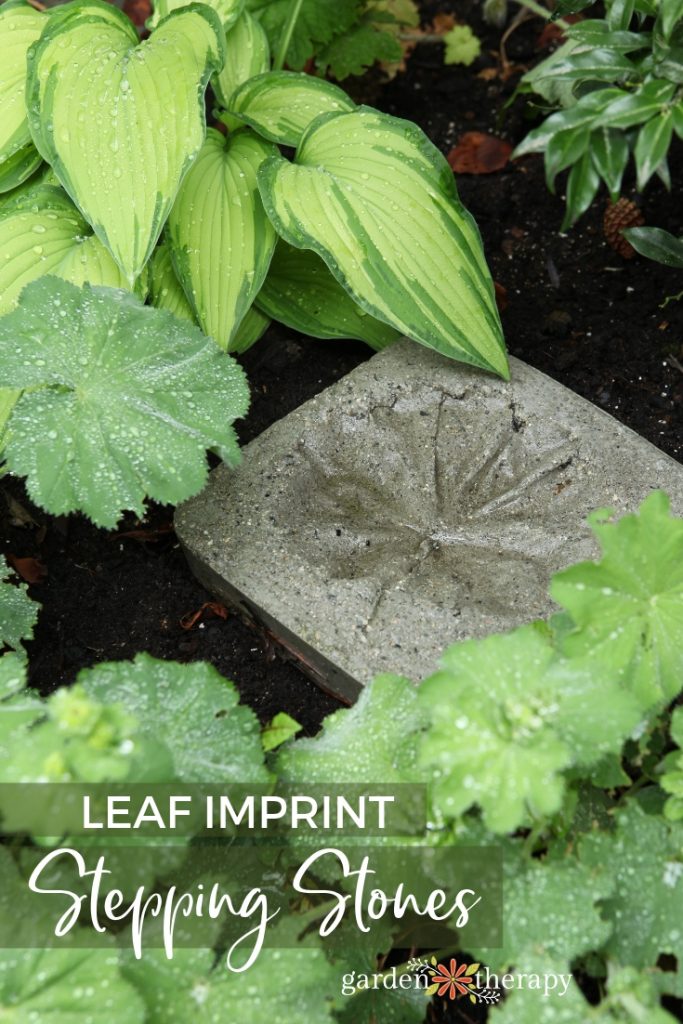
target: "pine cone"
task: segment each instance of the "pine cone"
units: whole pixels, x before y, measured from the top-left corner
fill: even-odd
[[[644,218],[640,209],[634,202],[622,197],[615,203],[609,202],[603,220],[603,230],[605,238],[610,247],[625,259],[631,259],[635,254],[635,250],[623,235],[622,231],[627,228],[642,226],[644,222]]]

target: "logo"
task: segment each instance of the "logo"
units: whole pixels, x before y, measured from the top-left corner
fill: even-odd
[[[465,996],[474,1004],[492,1005],[499,1002],[501,995],[499,989],[480,987],[478,974],[481,965],[477,963],[470,964],[464,963],[459,964],[453,956],[447,963],[439,962],[432,956],[429,961],[414,959],[409,966],[419,974],[426,974],[430,982],[424,993],[429,996],[437,995],[453,1001]]]

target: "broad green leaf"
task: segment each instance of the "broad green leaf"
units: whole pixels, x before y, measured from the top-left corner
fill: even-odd
[[[675,132],[679,138],[683,138],[683,101],[679,101],[670,106],[670,108]]]
[[[474,951],[493,969],[502,972],[516,964],[527,971],[527,959],[552,958],[566,965],[577,957],[601,947],[609,936],[612,928],[601,916],[601,902],[612,894],[615,885],[606,872],[598,873],[569,857],[561,861],[509,858],[506,851],[505,860],[503,918],[504,945],[498,949]]]
[[[363,309],[421,343],[444,354],[508,377],[509,371],[492,284],[475,223],[459,201],[453,175],[445,159],[414,124],[365,108],[349,113],[321,115],[306,133],[293,164],[276,156],[262,166],[258,179],[268,214],[282,237],[297,248],[313,249],[325,260],[331,272]]]
[[[354,707],[335,712],[327,717],[319,737],[296,740],[281,750],[277,762],[278,776],[289,781],[316,784],[358,784],[380,782],[385,785],[402,782],[419,781],[415,766],[415,749],[419,733],[425,723],[425,716],[418,706],[416,686],[407,680],[390,676],[381,676],[365,688]]]
[[[602,559],[597,563],[583,562],[557,574],[551,584],[551,596],[571,614],[577,627],[564,637],[564,649],[571,658],[584,656],[594,672],[603,664],[618,673],[645,706],[675,699],[683,684],[683,519],[670,517],[668,498],[661,492],[654,492],[643,503],[637,515],[627,515],[614,524],[593,522],[592,526],[602,547]]]
[[[597,680],[587,668],[558,659],[550,642],[532,625],[507,634],[455,644],[442,658],[443,670],[424,682],[419,689],[418,705],[430,716],[431,726],[423,735],[420,750],[420,764],[433,770],[433,802],[445,817],[456,817],[475,804],[482,808],[485,824],[493,832],[512,831],[532,818],[552,815],[560,808],[564,790],[563,770],[572,764],[596,762],[607,753],[618,751],[641,718],[640,705],[604,672]],[[479,690],[482,678],[486,680],[486,700],[482,700]]]
[[[146,307],[132,294],[105,288],[77,287],[49,276],[25,287],[17,308],[0,319],[0,385],[28,388],[14,407],[8,429],[6,460],[11,471],[26,477],[31,499],[55,515],[81,510],[99,525],[113,527],[125,508],[143,514],[145,496],[175,504],[200,491],[207,477],[206,448],[216,448],[224,458],[234,462],[240,457],[231,421],[244,414],[248,405],[248,390],[242,370],[197,329],[162,310]]]
[[[566,214],[561,229],[565,230],[576,222],[592,203],[600,185],[600,177],[592,161],[590,151],[587,151],[571,169],[567,182]]]
[[[0,126],[0,192],[13,189],[30,176],[41,163],[41,159],[32,143],[28,125],[24,95],[27,67],[27,53],[30,47],[39,37],[47,21],[46,14],[40,12],[27,3],[11,1],[0,6],[0,108],[2,115]]]
[[[11,1024],[29,1024],[33,1022],[44,1024],[90,1024],[95,1020],[124,1021],[128,1024],[142,1024],[146,1020],[143,1003],[132,986],[120,976],[117,953],[109,950],[67,949],[0,949],[0,1018]]]
[[[150,272],[150,298],[152,305],[160,309],[165,309],[172,313],[176,318],[196,323],[196,318],[177,277],[173,265],[169,243],[165,242],[158,246],[149,264]]]
[[[187,783],[228,784],[266,783],[269,777],[264,767],[258,719],[250,709],[240,704],[237,689],[206,662],[184,665],[158,660],[141,653],[133,662],[111,662],[79,673],[79,681],[88,695],[103,703],[119,703],[138,719],[144,735],[161,737],[171,753],[177,780]]]
[[[276,143],[297,148],[310,123],[321,114],[354,110],[355,105],[341,89],[323,80],[304,73],[273,71],[255,77],[241,85],[232,96],[228,111],[255,129],[259,134]]]
[[[651,227],[638,227],[624,230],[623,234],[633,246],[641,255],[670,267],[683,269],[683,239],[677,238],[663,229]]]
[[[611,878],[615,884],[613,895],[603,903],[603,918],[614,926],[606,946],[607,953],[619,963],[640,968],[653,968],[663,952],[680,959],[683,954],[683,865],[680,858],[683,845],[683,824],[668,824],[660,818],[645,814],[632,800],[617,816],[618,827],[615,833],[588,834],[580,841],[579,852],[581,861],[589,868]],[[676,974],[661,977],[662,991],[676,991]]]
[[[673,121],[671,112],[667,110],[654,117],[642,127],[638,135],[634,153],[638,178],[638,189],[642,190],[660,165],[666,157],[671,142],[673,131]]]
[[[607,186],[613,201],[617,200],[621,187],[622,178],[628,162],[630,151],[628,142],[623,132],[606,128],[599,128],[590,135],[590,147],[593,163],[598,173]]]
[[[3,556],[0,556],[0,651],[3,646],[8,646],[16,650],[22,649],[22,642],[27,639],[31,639],[33,635],[33,628],[36,623],[40,606],[29,598],[26,585],[9,582],[10,570]]]
[[[257,305],[271,317],[302,333],[319,338],[351,338],[361,340],[379,350],[401,336],[395,329],[371,316],[358,306],[330,272],[324,262],[312,250],[296,249],[281,239],[277,246],[265,281],[256,301]]]
[[[563,60],[555,61],[552,66],[553,74],[559,78],[574,80],[580,82],[586,82],[603,81],[609,83],[619,82],[631,76],[636,70],[635,64],[622,52],[611,48],[609,44],[604,48],[592,48],[585,52],[573,52]]]
[[[347,31],[356,23],[358,16],[358,0],[303,0],[286,55],[286,65],[295,70],[301,70],[308,60],[335,37]],[[246,0],[246,8],[260,20],[267,34],[272,52],[277,52],[291,8],[291,0]]]
[[[123,974],[136,988],[144,1001],[147,1012],[145,1024],[222,1024],[229,1021],[259,1024],[332,1024],[332,1001],[340,986],[340,974],[329,962],[321,949],[315,948],[263,949],[256,963],[245,975],[227,971],[221,959],[211,971],[213,959],[210,951],[178,949],[172,961],[167,960],[162,950],[147,950],[143,959],[136,962],[131,955],[125,955]]]
[[[90,228],[60,187],[40,185],[24,193],[15,200],[7,202],[0,210],[0,315],[12,309],[25,285],[47,274],[56,275],[77,284],[89,283],[127,289],[128,283],[105,247],[93,236]]]
[[[600,118],[600,124],[615,129],[623,129],[632,127],[648,121],[660,113],[669,103],[673,97],[676,90],[676,85],[669,81],[654,79],[643,85],[635,93],[629,93],[615,99],[606,106]]]
[[[200,0],[216,12],[223,26],[224,30],[228,30],[236,22],[243,10],[245,0]],[[196,2],[196,0],[156,0],[153,4],[153,12],[147,23],[147,28],[156,28],[171,12],[187,7]]]
[[[270,50],[267,37],[261,24],[245,10],[231,28],[226,32],[225,43],[225,63],[223,69],[212,81],[213,88],[218,100],[224,107],[228,107],[235,90],[250,79],[270,70]]]
[[[213,129],[209,129],[205,143],[182,186],[169,218],[168,233],[175,269],[203,330],[223,348],[231,352],[233,340],[267,273],[277,236],[264,210],[257,184],[257,169],[274,153],[274,146],[260,139],[247,129],[225,136]]]
[[[658,20],[662,30],[665,40],[669,41],[677,25],[683,18],[683,0],[661,0],[659,7],[659,13]]]
[[[131,285],[137,279],[154,247],[183,178],[203,143],[205,131],[204,90],[211,74],[222,68],[224,34],[215,13],[203,3],[172,13],[147,40],[140,43],[133,24],[114,7],[91,0],[53,12],[39,42],[33,46],[27,89],[30,128],[36,147],[54,169],[64,187],[112,255]]]
[[[16,402],[20,396],[21,391],[16,389],[0,388],[0,471],[2,468],[2,454],[4,449],[6,428],[12,411]]]
[[[607,21],[609,28],[613,31],[620,31],[627,30],[631,22],[635,8],[635,0],[611,0],[607,9]]]
[[[231,345],[232,354],[242,354],[254,345],[263,335],[272,322],[269,317],[255,306],[251,306],[242,320],[233,338]]]

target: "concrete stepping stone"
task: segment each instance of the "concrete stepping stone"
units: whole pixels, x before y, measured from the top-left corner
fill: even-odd
[[[377,355],[270,428],[245,448],[243,465],[236,471],[217,468],[203,493],[177,510],[175,527],[194,572],[207,588],[262,626],[328,691],[348,702],[374,675],[391,670],[418,680],[433,671],[443,650],[456,640],[503,631],[553,611],[546,589],[553,572],[598,552],[584,519],[594,509],[609,505],[620,513],[634,511],[652,489],[667,489],[675,514],[683,515],[683,467],[604,412],[540,372],[513,358],[510,384],[404,340]]]

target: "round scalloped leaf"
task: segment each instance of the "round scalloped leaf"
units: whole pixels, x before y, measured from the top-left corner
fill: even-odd
[[[31,498],[54,515],[81,510],[99,526],[113,527],[125,508],[142,515],[145,496],[175,504],[199,492],[207,477],[206,448],[216,448],[230,462],[240,458],[231,421],[247,412],[249,392],[242,369],[197,329],[165,311],[143,306],[138,298],[124,291],[86,286],[82,289],[49,276],[26,287],[17,308],[0,320],[0,386],[26,387],[9,420],[6,457],[9,470],[26,477]]]
[[[507,377],[509,370],[493,289],[476,224],[458,200],[453,174],[442,155],[414,124],[361,107],[355,112],[323,115],[315,120],[300,145],[294,165],[276,156],[262,167],[258,178],[267,211],[281,236],[297,248],[311,248],[321,255],[336,278],[363,309],[420,343],[452,357]]]
[[[39,606],[29,598],[26,584],[15,585],[9,581],[10,571],[4,558],[0,555],[0,649],[6,645],[18,651],[22,646],[22,640],[32,639],[34,626],[37,621]]]
[[[230,113],[253,127],[259,134],[276,143],[292,147],[298,146],[309,125],[320,115],[332,112],[348,112],[355,109],[355,105],[344,91],[330,83],[302,72],[272,71],[252,78],[239,87],[233,95],[229,104]]]
[[[127,282],[106,248],[92,235],[91,229],[60,187],[39,185],[4,205],[0,213],[0,315],[13,308],[24,286],[49,273],[78,284],[88,283],[126,289]]]
[[[118,952],[107,950],[49,948],[45,949],[5,949],[0,952],[0,1018],[9,1022],[48,1021],[52,1024],[79,1024],[97,1020],[124,1021],[128,1024],[143,1024],[145,1017],[144,1006],[133,987],[120,976]],[[49,938],[50,924],[45,921],[45,938]]]
[[[28,125],[24,93],[27,69],[27,54],[30,47],[40,36],[47,21],[46,14],[23,2],[9,2],[0,7],[0,108],[2,115],[0,126],[0,193],[16,187],[33,173],[41,163],[41,158],[32,143]]]
[[[602,559],[598,562],[582,562],[554,576],[550,595],[570,613],[576,627],[564,637],[564,649],[572,658],[585,657],[593,672],[598,664],[605,663],[627,683],[647,708],[658,702],[674,700],[683,686],[683,519],[671,516],[669,498],[661,491],[652,493],[643,503],[637,515],[626,515],[616,523],[602,522],[598,513],[592,519],[592,527],[602,547]]]
[[[201,0],[216,12],[225,30],[229,29],[239,17],[243,9],[244,0]],[[158,0],[154,5],[153,15],[147,20],[147,27],[151,29],[156,27],[166,17],[172,12],[190,5],[193,0]]]
[[[401,336],[395,329],[371,316],[358,306],[332,275],[323,261],[312,250],[296,249],[281,239],[276,248],[267,277],[256,301],[259,308],[271,317],[304,334],[323,339],[359,339],[379,351]]]
[[[262,163],[273,155],[274,147],[246,129],[226,137],[216,130],[209,129],[205,143],[183,184],[169,219],[168,232],[176,272],[205,332],[216,340],[221,347],[231,352],[233,340],[267,273],[277,236],[265,213],[257,185],[257,172]]]
[[[31,67],[26,89],[30,128],[37,149],[47,161],[132,285],[152,252],[182,180],[202,144],[205,132],[204,91],[210,76],[223,66],[223,33],[216,14],[202,3],[172,13],[147,40],[140,43],[133,24],[114,7],[92,0],[60,8],[50,18],[46,29],[29,54]]]
[[[185,783],[225,784],[236,783],[247,785],[268,782],[269,776],[265,768],[258,720],[250,708],[239,705],[239,695],[234,685],[225,679],[210,665],[201,662],[186,666],[156,659],[141,653],[133,662],[115,662],[102,664],[80,673],[78,681],[90,697],[104,704],[121,704],[140,724],[143,735],[162,738],[172,757],[176,778]]]
[[[266,34],[260,23],[245,10],[226,34],[225,41],[226,57],[223,69],[211,82],[217,98],[222,105],[227,107],[233,94],[238,87],[253,77],[270,70],[270,49]]]

